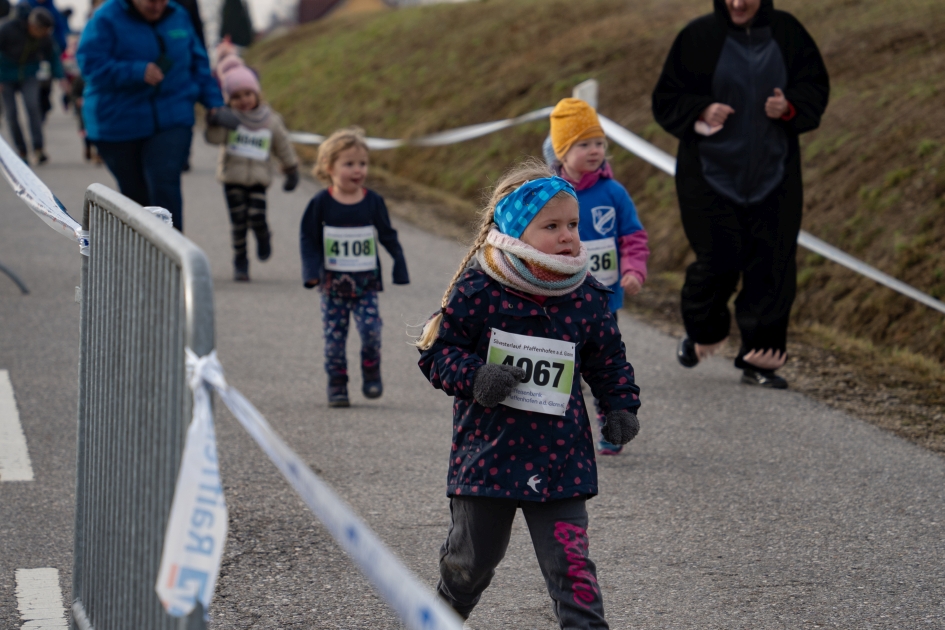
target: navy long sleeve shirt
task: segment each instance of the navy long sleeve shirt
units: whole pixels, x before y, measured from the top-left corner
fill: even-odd
[[[373,271],[345,272],[325,270],[324,227],[358,227],[373,226],[376,231],[377,239],[393,258],[393,284],[409,284],[409,276],[403,251],[398,239],[396,230],[392,227],[386,205],[382,197],[373,191],[367,190],[363,199],[355,204],[343,204],[335,200],[327,190],[320,191],[309,203],[301,221],[300,242],[303,281],[309,289],[313,281],[317,280],[324,290],[342,296],[356,296],[367,290],[383,290],[379,258]]]

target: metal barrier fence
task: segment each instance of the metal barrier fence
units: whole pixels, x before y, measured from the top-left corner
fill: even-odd
[[[75,541],[73,580],[73,628],[81,630],[202,630],[205,626],[200,605],[188,618],[173,618],[163,610],[154,586],[193,399],[185,379],[185,346],[205,355],[215,346],[210,266],[202,250],[123,195],[96,183],[86,191],[82,227],[90,232],[91,250],[82,267]]]

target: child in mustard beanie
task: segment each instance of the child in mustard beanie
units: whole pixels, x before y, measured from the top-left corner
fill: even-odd
[[[590,260],[590,270],[597,280],[615,291],[610,297],[610,309],[616,318],[625,294],[632,296],[638,293],[646,279],[649,254],[647,234],[640,221],[634,204],[626,189],[613,179],[613,173],[606,159],[607,141],[595,109],[581,99],[565,98],[556,105],[550,116],[551,124],[550,137],[555,159],[552,165],[557,174],[572,184],[577,193],[580,211],[579,234],[582,243],[587,247]],[[623,448],[601,439],[598,445],[601,455],[617,455]],[[598,422],[603,426],[603,417],[598,403]]]

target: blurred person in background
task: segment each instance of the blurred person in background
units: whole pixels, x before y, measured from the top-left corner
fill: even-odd
[[[714,0],[714,12],[690,22],[676,38],[652,96],[653,116],[662,127],[680,140],[677,161],[676,186],[684,230],[697,258],[688,268],[680,302],[687,335],[678,343],[677,358],[684,367],[693,367],[718,349],[728,338],[731,318],[727,303],[741,280],[741,289],[734,304],[742,342],[734,364],[743,371],[742,383],[778,389],[788,388],[786,380],[775,372],[787,361],[786,340],[788,323],[796,291],[796,251],[803,204],[799,134],[818,128],[829,97],[829,77],[815,42],[794,16],[774,9],[772,0]]]
[[[60,79],[64,77],[59,50],[52,38],[54,23],[52,14],[44,8],[30,8],[27,3],[17,6],[16,16],[0,27],[0,81],[4,108],[10,132],[19,155],[25,162],[28,156],[26,142],[19,124],[16,93],[21,92],[29,123],[31,140],[37,163],[42,165],[49,160],[44,150],[39,72],[41,64],[45,62],[49,64],[51,77]]]
[[[194,30],[189,16],[183,8],[166,0],[110,0],[95,11],[80,41],[77,57],[85,82],[83,116],[88,137],[118,182],[121,192],[140,204],[164,207],[172,213],[174,227],[183,230],[181,177],[190,149],[196,102],[213,112],[224,104],[218,84],[211,76],[206,50]]]
[[[61,55],[68,49],[68,36],[71,32],[68,21],[72,13],[71,8],[63,12],[57,8],[52,0],[23,0],[23,3],[31,8],[44,8],[51,14],[54,24],[52,37]],[[52,107],[51,95],[53,79],[50,67],[44,63],[39,71],[40,87],[40,102],[43,122]],[[64,90],[64,101],[68,90]]]

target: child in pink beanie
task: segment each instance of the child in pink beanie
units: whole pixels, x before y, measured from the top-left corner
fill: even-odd
[[[249,281],[249,264],[247,254],[247,235],[250,228],[255,234],[258,260],[265,261],[271,256],[271,237],[266,220],[266,190],[272,181],[272,152],[277,157],[285,174],[284,191],[293,191],[299,182],[298,160],[281,117],[262,101],[261,89],[258,79],[251,69],[240,63],[231,67],[219,77],[227,106],[216,111],[209,119],[205,136],[209,143],[222,145],[218,162],[217,179],[223,184],[232,226],[232,240],[234,251],[234,280]],[[233,56],[223,60],[227,63]]]

